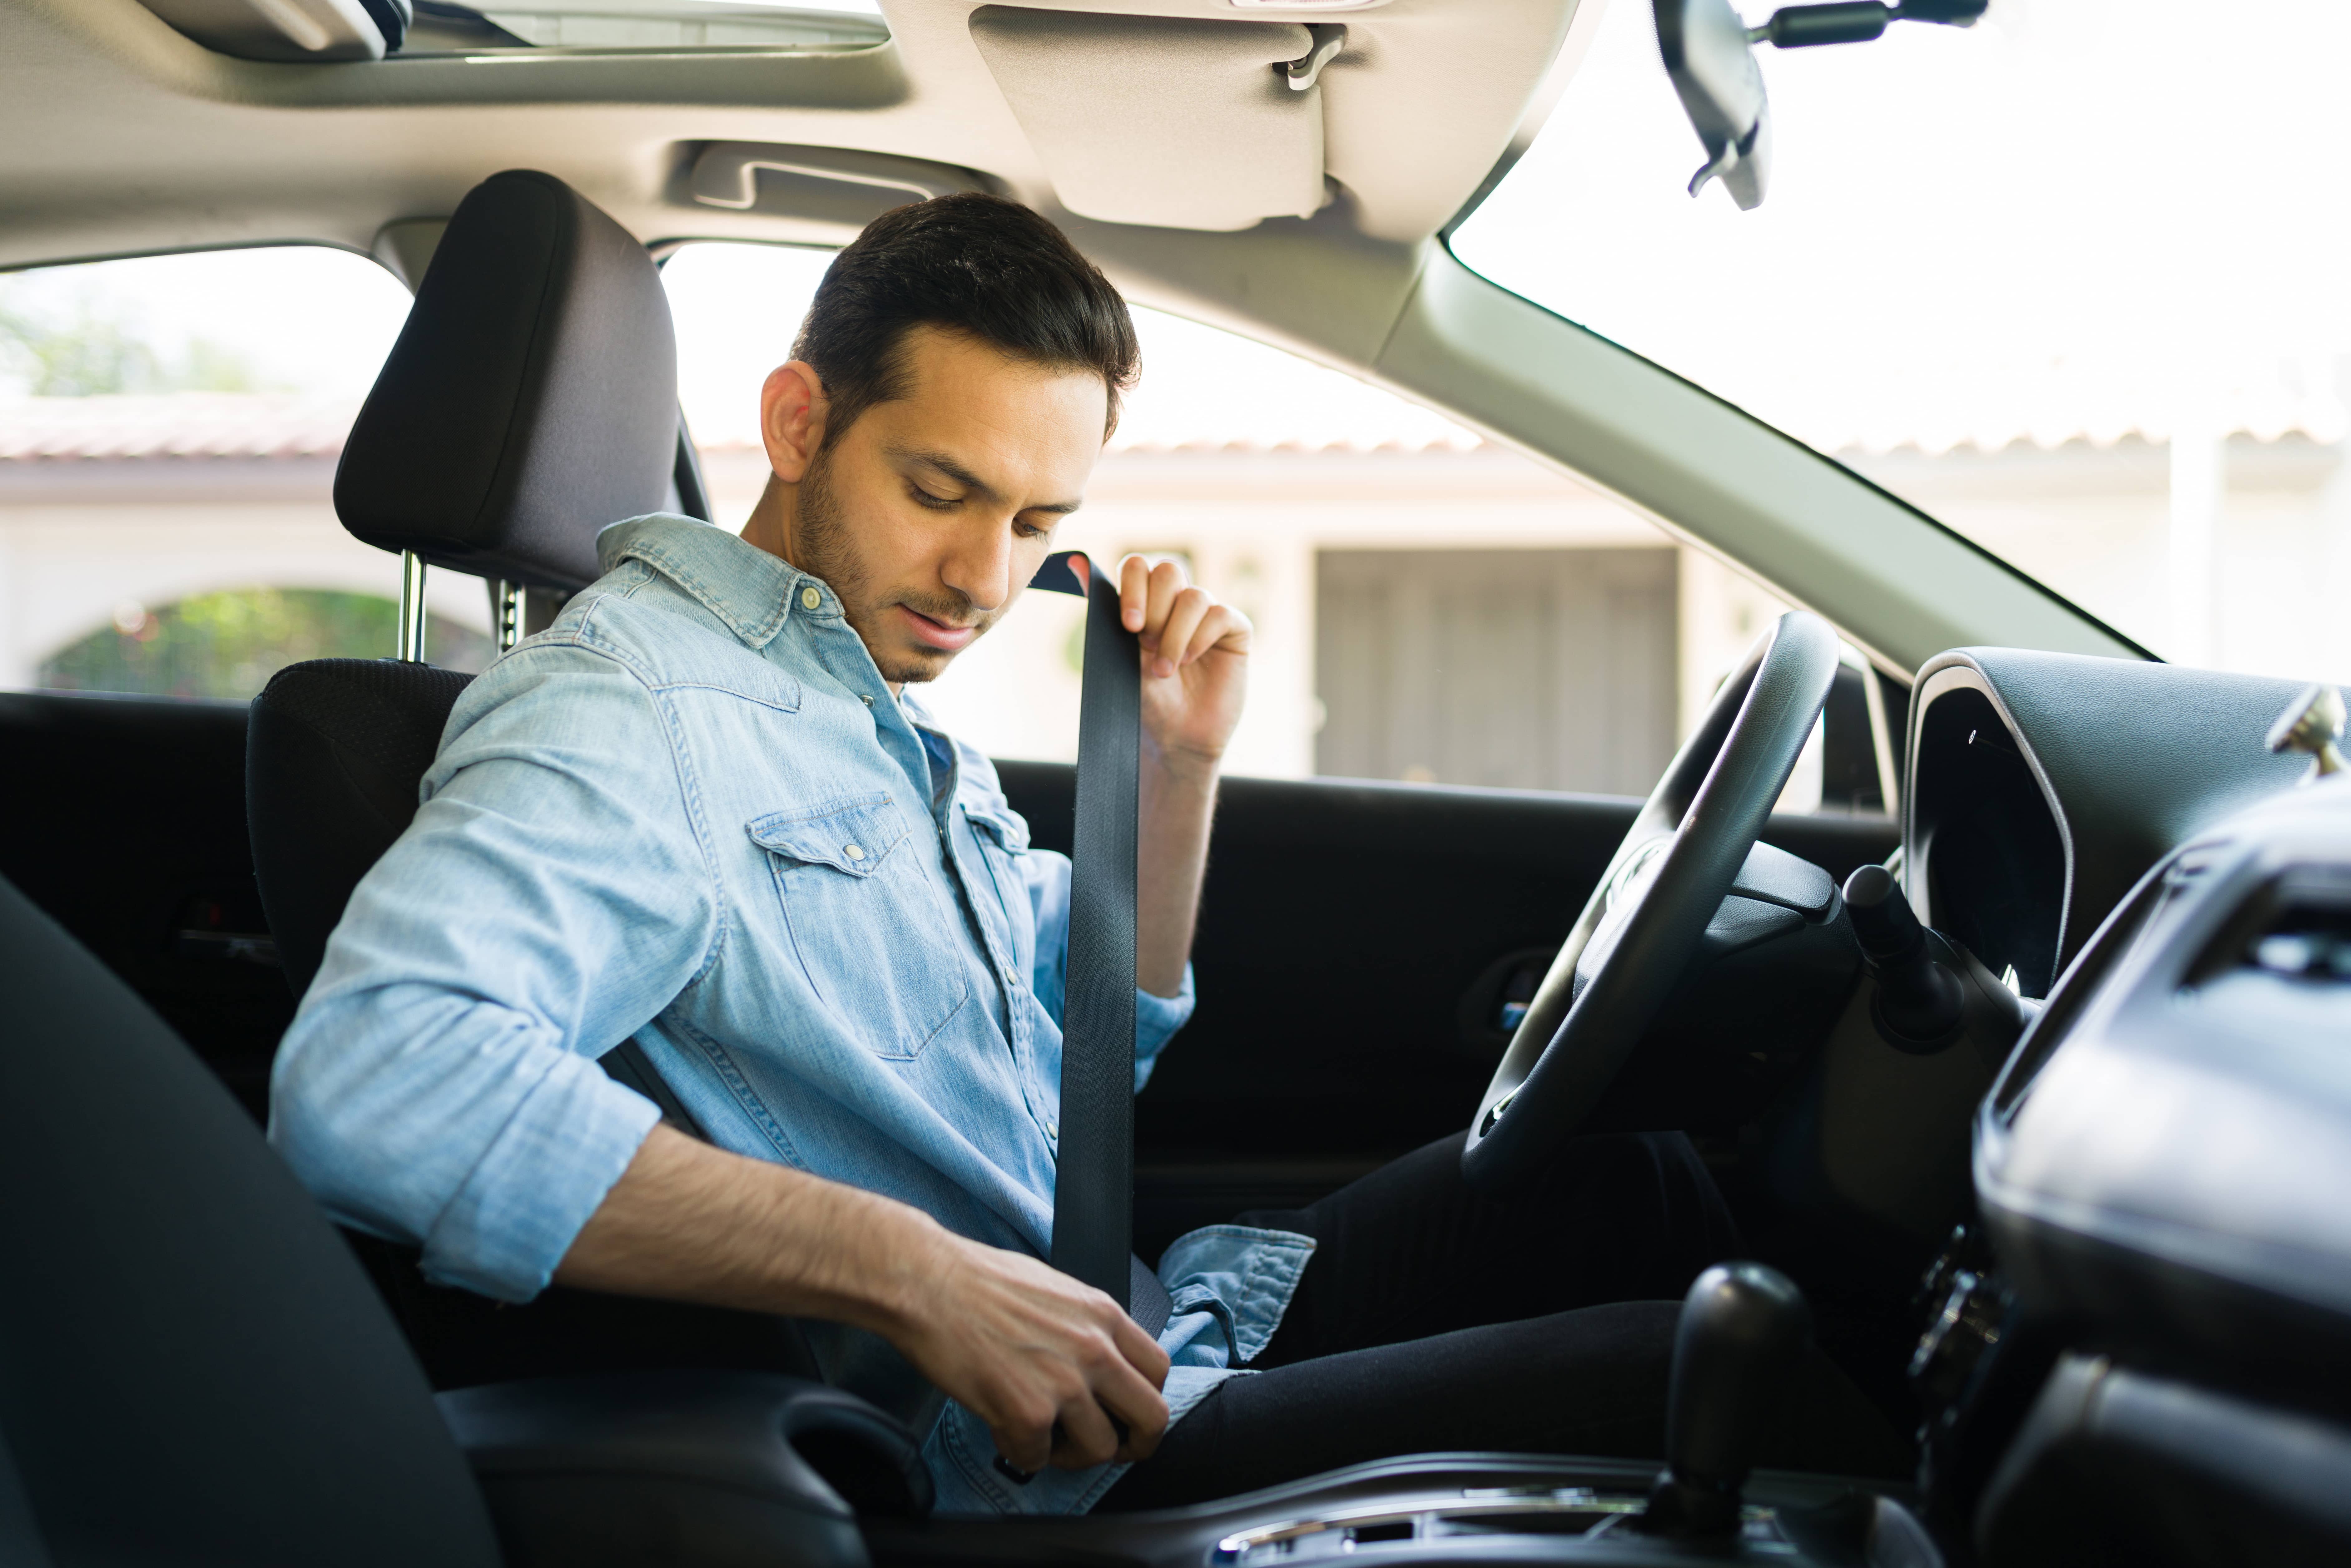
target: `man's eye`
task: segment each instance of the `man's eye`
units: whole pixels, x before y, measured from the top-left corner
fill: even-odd
[[[917,486],[910,486],[910,493],[919,505],[933,510],[946,510],[957,504],[955,498],[936,496]]]

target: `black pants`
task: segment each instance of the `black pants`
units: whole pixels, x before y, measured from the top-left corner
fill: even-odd
[[[1228,1379],[1170,1430],[1156,1455],[1123,1476],[1100,1506],[1114,1511],[1155,1508],[1213,1499],[1369,1459],[1439,1449],[1473,1449],[1645,1458],[1661,1456],[1671,1347],[1680,1298],[1698,1271],[1740,1250],[1735,1226],[1702,1163],[1679,1134],[1576,1139],[1543,1179],[1501,1197],[1472,1194],[1460,1177],[1458,1136],[1429,1145],[1301,1210],[1245,1213],[1238,1222],[1305,1233],[1319,1242],[1282,1323],[1248,1376]],[[1763,1464],[1855,1474],[1896,1475],[1907,1464],[1905,1446],[1861,1393],[1816,1352],[1810,1354],[1766,1439]]]

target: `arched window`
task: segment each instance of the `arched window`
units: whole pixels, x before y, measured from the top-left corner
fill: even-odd
[[[57,651],[39,666],[38,682],[43,688],[196,698],[249,699],[279,668],[304,660],[327,657],[382,658],[393,649],[398,609],[390,598],[357,592],[295,588],[254,587],[198,594],[153,610],[129,599],[117,605],[110,622]],[[427,618],[427,661],[444,668],[477,672],[493,654],[489,638],[435,614]]]

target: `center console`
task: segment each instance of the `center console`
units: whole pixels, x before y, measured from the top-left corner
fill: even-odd
[[[1809,1335],[1809,1313],[1800,1291],[1782,1275],[1757,1264],[1729,1264],[1706,1270],[1687,1296],[1676,1341],[1666,1464],[1489,1454],[1428,1455],[1354,1467],[1297,1483],[1186,1509],[1072,1520],[867,1521],[864,1531],[877,1563],[899,1565],[1061,1561],[1149,1564],[1153,1568],[1257,1568],[1345,1561],[1396,1564],[1546,1562],[1667,1565],[1750,1563],[1843,1568],[1941,1568],[1942,1559],[1900,1490],[1831,1478],[1751,1469],[1763,1422]]]

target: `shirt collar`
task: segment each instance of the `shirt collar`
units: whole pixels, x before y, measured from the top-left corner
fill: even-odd
[[[795,612],[816,619],[841,619],[841,604],[828,585],[778,558],[713,525],[674,514],[656,513],[612,524],[597,536],[601,569],[609,573],[628,559],[643,561],[696,600],[751,647],[765,648]]]

